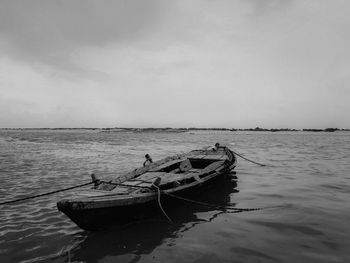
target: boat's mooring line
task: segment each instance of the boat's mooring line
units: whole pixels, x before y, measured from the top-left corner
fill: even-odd
[[[238,153],[231,150],[234,154],[242,158],[243,159],[244,159],[255,164],[262,166],[267,166],[264,164],[262,164],[249,159],[239,154]]]
[[[172,224],[173,222],[170,218],[166,213],[163,208],[161,204],[161,198],[160,200],[161,195],[161,191],[159,187],[158,186],[153,184],[153,185],[157,190],[158,196],[157,201],[158,199],[158,204],[161,210],[170,223]]]
[[[152,189],[151,187],[143,186],[134,186],[123,184],[108,182],[100,180],[96,180],[86,183],[70,187],[57,190],[49,192],[31,196],[17,199],[6,201],[0,203],[0,206],[3,205],[14,203],[27,200],[36,198],[53,194],[57,193],[74,189],[82,187],[93,184],[98,185],[102,183],[111,184],[111,185],[120,186],[131,187]]]
[[[131,186],[119,183],[114,183],[102,181],[97,181],[95,180],[90,182],[70,187],[49,192],[32,196],[1,202],[0,205],[4,205],[22,201],[36,198],[53,194],[74,189],[82,187],[93,184],[98,184],[105,183],[118,186],[124,186],[140,188],[145,188],[153,190],[157,189],[158,198],[157,199],[160,208],[163,213],[170,223],[174,223],[167,214],[162,206],[161,201],[161,195],[162,193],[169,196],[180,200],[185,201],[196,204],[213,208],[220,210],[231,210],[239,212],[248,211],[255,211],[269,208],[273,208],[282,207],[282,206],[267,207],[257,208],[237,208],[229,206],[212,204],[204,202],[194,200],[182,197],[177,195],[171,194],[161,190],[156,184],[152,184],[153,188],[145,186]]]
[[[97,183],[95,181],[91,181],[91,182],[86,183],[70,187],[53,191],[45,193],[32,196],[21,198],[13,200],[2,202],[0,204],[1,205],[9,204],[21,201],[32,199],[39,197],[45,196],[53,194],[60,192],[67,191],[73,189],[78,188],[89,185]]]
[[[218,209],[219,210],[233,210],[238,212],[256,211],[265,209],[270,208],[274,208],[281,207],[283,206],[276,206],[257,208],[237,208],[229,206],[221,205],[217,205],[199,201],[194,200],[182,197],[168,193],[164,192],[162,192],[166,195],[185,201],[200,205]]]

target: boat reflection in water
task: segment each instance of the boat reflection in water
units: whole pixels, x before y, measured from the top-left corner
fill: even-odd
[[[134,257],[125,261],[130,262],[137,262],[141,255],[149,254],[156,248],[162,244],[168,242],[170,243],[180,235],[199,224],[209,222],[221,214],[228,212],[223,210],[218,210],[212,207],[191,203],[181,200],[162,199],[162,205],[164,209],[173,222],[169,223],[162,212],[157,213],[140,221],[132,222],[126,225],[120,226],[112,226],[106,229],[95,232],[82,232],[86,239],[70,251],[69,256],[71,261],[95,262],[106,257],[112,257],[130,254]],[[232,175],[228,175],[203,188],[196,196],[190,197],[194,200],[219,205],[235,205],[229,202],[232,193],[239,192],[235,189],[237,186],[236,180],[232,180]],[[214,212],[209,219],[205,220],[198,218],[196,214],[204,212]]]

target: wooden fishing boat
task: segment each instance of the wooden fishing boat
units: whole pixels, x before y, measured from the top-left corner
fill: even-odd
[[[212,181],[222,177],[235,168],[237,162],[234,153],[227,147],[221,146],[217,149],[210,147],[199,150],[190,151],[189,153],[168,157],[140,168],[107,182],[103,182],[99,181],[94,178],[96,184],[92,189],[76,191],[67,197],[57,203],[58,210],[64,213],[81,228],[89,230],[97,229],[111,223],[116,224],[122,224],[141,219],[148,215],[157,213],[161,210],[160,197],[162,198],[162,202],[169,199],[171,195],[176,196],[186,197],[195,195],[200,188],[210,184]]]

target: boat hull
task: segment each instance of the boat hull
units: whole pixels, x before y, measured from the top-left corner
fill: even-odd
[[[143,203],[121,206],[77,210],[69,209],[65,206],[60,206],[60,203],[57,204],[59,210],[66,214],[69,218],[81,228],[85,230],[93,231],[105,228],[112,225],[117,225],[122,226],[127,224],[144,220],[149,220],[156,219],[167,220],[159,206],[158,199],[153,199],[153,200]],[[208,188],[216,187],[219,192],[220,183],[224,183],[225,181],[232,174],[224,173],[216,176],[202,184],[199,184],[189,189],[186,189],[173,193],[174,195],[187,198],[195,198]],[[161,194],[161,205],[171,217],[172,212],[176,211],[179,207],[183,206],[185,201],[168,196],[165,194]]]
[[[225,147],[222,147],[216,150],[209,149],[192,151],[188,153],[165,158],[147,167],[141,167],[113,181],[107,182],[103,181],[90,190],[73,193],[73,196],[63,199],[57,203],[57,208],[66,215],[81,228],[87,230],[94,230],[102,228],[112,224],[123,225],[132,222],[150,218],[167,218],[162,211],[161,206],[167,211],[172,210],[178,205],[183,205],[185,201],[174,198],[172,195],[190,198],[200,194],[203,188],[216,186],[214,182],[224,178],[236,167],[236,159],[232,151]]]

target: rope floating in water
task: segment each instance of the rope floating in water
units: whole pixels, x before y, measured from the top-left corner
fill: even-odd
[[[194,200],[182,197],[168,193],[164,192],[162,192],[166,195],[185,201],[200,205],[218,209],[219,210],[227,210],[244,211],[255,211],[265,209],[267,208],[237,208],[229,206],[212,204],[204,202]]]

